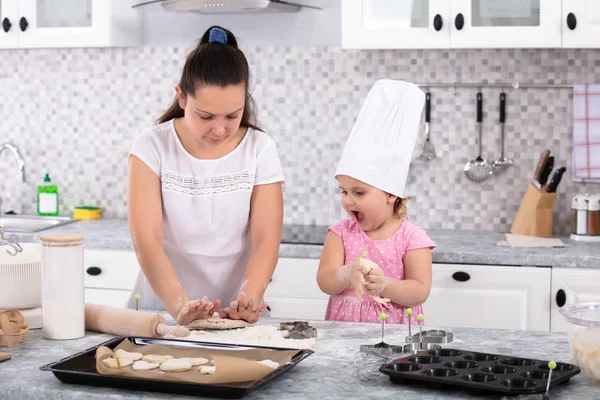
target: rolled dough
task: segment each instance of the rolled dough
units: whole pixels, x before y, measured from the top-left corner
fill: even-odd
[[[222,330],[243,328],[256,325],[243,320],[236,320],[225,318],[221,318],[218,313],[214,313],[212,317],[196,320],[184,326],[189,329],[212,330]]]

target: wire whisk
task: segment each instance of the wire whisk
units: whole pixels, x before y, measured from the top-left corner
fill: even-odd
[[[363,382],[366,382],[377,378],[382,373],[378,370],[382,365],[392,361],[391,353],[385,349],[375,349],[365,352],[360,352],[355,355],[353,362],[354,371],[353,376]]]

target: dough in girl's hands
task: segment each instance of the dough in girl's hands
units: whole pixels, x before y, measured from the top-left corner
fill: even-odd
[[[365,258],[369,251],[365,248],[362,252],[358,259],[358,260],[363,278],[367,275],[373,270],[377,270],[383,273],[379,265],[372,261]],[[375,296],[371,295],[370,297],[377,302],[381,304],[386,304],[390,302],[390,300],[381,296],[377,295]],[[360,298],[365,294],[364,288],[362,284],[358,284],[354,286],[358,297]]]

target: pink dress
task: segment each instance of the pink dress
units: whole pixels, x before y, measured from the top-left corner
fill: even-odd
[[[363,248],[367,247],[369,251],[367,258],[380,266],[385,275],[402,281],[405,275],[403,263],[403,258],[407,251],[422,248],[435,248],[435,244],[427,235],[424,230],[406,219],[396,233],[388,239],[382,240],[375,240],[368,237],[355,221],[346,219],[328,229],[334,233],[342,239],[345,252],[345,264],[349,263],[357,257]],[[383,305],[373,300],[370,296],[366,295],[359,299],[354,288],[350,287],[341,293],[330,297],[327,308],[325,319],[329,320],[353,322],[379,322],[379,314],[384,311],[387,315],[386,323],[397,324],[408,324],[408,316],[405,312],[406,307],[393,302]],[[421,304],[412,308],[413,312],[411,319],[411,324],[418,324],[417,315],[424,312]]]

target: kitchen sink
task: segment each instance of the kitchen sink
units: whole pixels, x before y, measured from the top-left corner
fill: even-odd
[[[74,222],[76,221],[67,217],[50,217],[21,215],[0,215],[0,226],[4,228],[5,232],[10,233],[32,233],[64,225]]]

